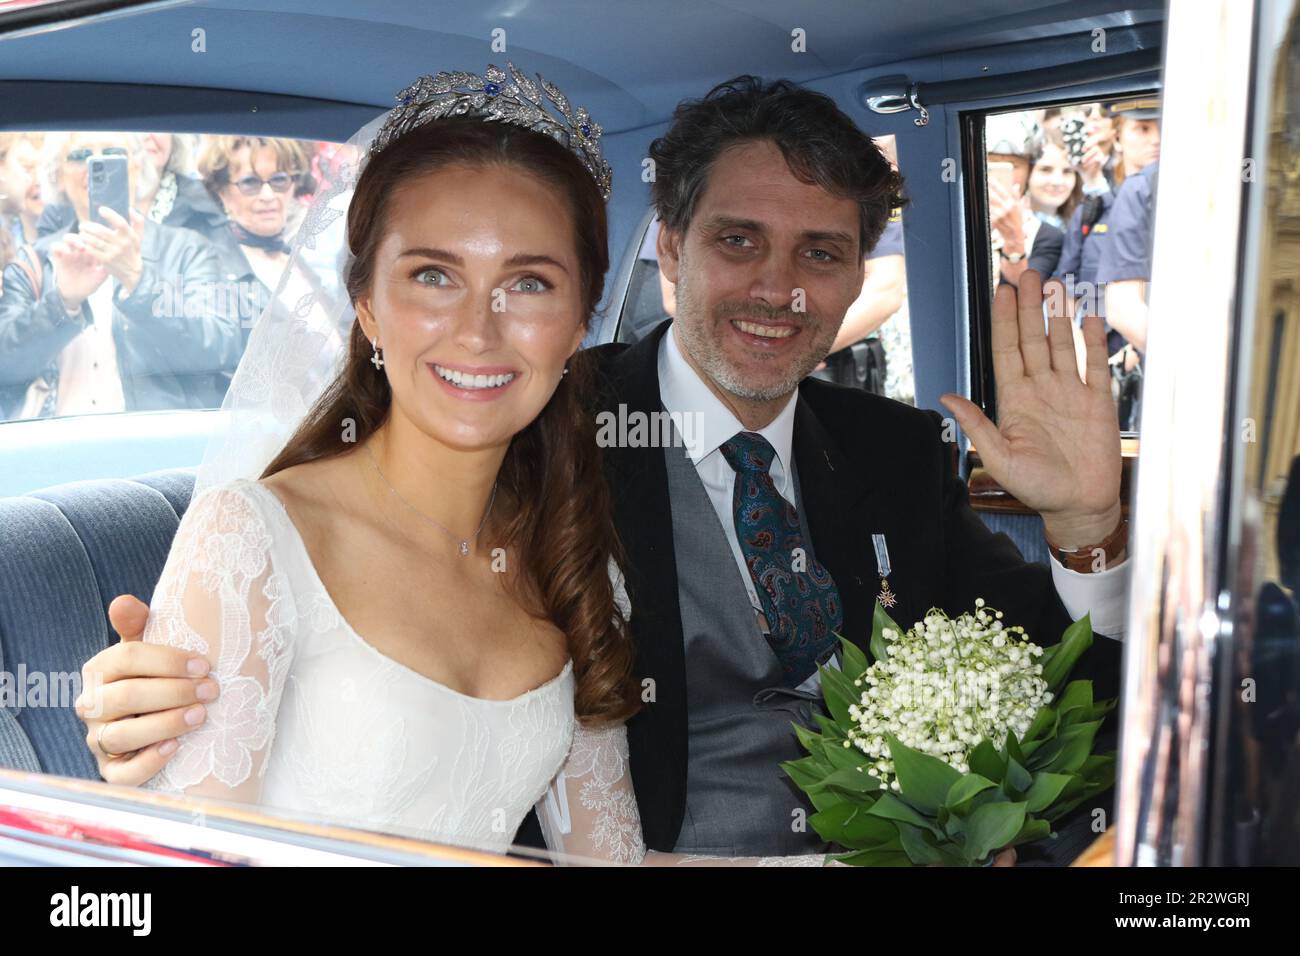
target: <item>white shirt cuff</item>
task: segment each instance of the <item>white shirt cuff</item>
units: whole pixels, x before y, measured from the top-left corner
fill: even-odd
[[[1090,613],[1093,632],[1117,639],[1123,639],[1126,628],[1127,604],[1130,564],[1128,559],[1113,567],[1100,572],[1084,573],[1069,570],[1053,557],[1049,557],[1053,581],[1059,597],[1072,619],[1077,620]]]

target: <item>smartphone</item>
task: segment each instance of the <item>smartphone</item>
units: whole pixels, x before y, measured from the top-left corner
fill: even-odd
[[[90,213],[93,222],[109,225],[99,214],[99,207],[107,206],[129,223],[128,159],[123,156],[96,156],[89,159],[87,165]]]
[[[1000,161],[987,163],[988,177],[990,181],[996,180],[1000,181],[1006,191],[1014,197],[1019,194],[1014,181],[1014,167],[1012,163]]]
[[[1062,122],[1062,132],[1070,161],[1074,166],[1081,164],[1085,151],[1086,139],[1085,120],[1078,118],[1073,118]]]

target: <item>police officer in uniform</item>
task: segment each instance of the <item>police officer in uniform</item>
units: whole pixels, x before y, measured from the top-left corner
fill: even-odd
[[[1098,266],[1103,248],[1108,238],[1110,212],[1116,196],[1107,184],[1091,190],[1085,185],[1085,198],[1074,211],[1066,227],[1059,260],[1051,276],[1066,283],[1066,289],[1076,297],[1076,323],[1081,323],[1084,314],[1095,313],[1105,317],[1104,302],[1095,294]],[[1108,353],[1114,354],[1123,344],[1118,334],[1108,329]]]
[[[1123,344],[1115,357],[1115,373],[1119,387],[1118,399],[1121,429],[1136,430],[1139,413],[1142,375],[1147,333],[1147,301],[1150,282],[1159,145],[1159,101],[1150,98],[1126,101],[1112,106],[1115,113],[1125,119],[1125,163],[1137,171],[1129,173],[1116,195],[1109,218],[1109,239],[1103,246],[1097,268],[1097,281],[1103,290],[1110,335],[1119,336]]]
[[[1085,199],[1075,211],[1066,229],[1060,260],[1052,277],[1061,280],[1077,299],[1076,322],[1081,322],[1083,314],[1097,314],[1107,319],[1107,297],[1102,294],[1099,267],[1113,232],[1113,209],[1128,179],[1136,176],[1158,156],[1158,125],[1159,101],[1154,98],[1136,98],[1112,102],[1106,108],[1107,114],[1116,120],[1119,127],[1116,137],[1120,157],[1116,165],[1119,186],[1113,189],[1103,181],[1095,185],[1084,185]],[[1113,357],[1126,346],[1126,337],[1107,321],[1108,352]]]
[[[879,333],[879,328],[899,310],[905,289],[905,274],[901,210],[895,208],[878,242],[866,258],[862,293],[849,308],[840,331],[823,366],[813,373],[815,377],[884,395],[887,365],[886,352]]]

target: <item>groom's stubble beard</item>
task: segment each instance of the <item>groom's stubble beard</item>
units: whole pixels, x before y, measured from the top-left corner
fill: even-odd
[[[838,331],[822,322],[812,313],[772,308],[753,301],[719,303],[710,310],[699,301],[684,247],[679,252],[679,271],[676,289],[676,321],[679,344],[695,366],[711,378],[718,387],[738,398],[748,401],[768,402],[789,396],[824,359]],[[765,384],[754,384],[729,362],[717,338],[719,328],[737,318],[772,321],[778,319],[796,324],[807,344],[772,381]]]

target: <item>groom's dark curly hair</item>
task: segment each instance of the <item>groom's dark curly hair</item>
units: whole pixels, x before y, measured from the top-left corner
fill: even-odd
[[[653,200],[660,220],[674,231],[686,231],[715,161],[729,147],[748,142],[771,141],[780,149],[794,176],[838,196],[854,200],[860,206],[860,241],[863,254],[875,247],[893,210],[904,205],[901,177],[868,134],[862,131],[829,97],[786,80],[766,81],[751,75],[742,75],[717,85],[701,99],[683,101],[674,112],[673,123],[665,135],[653,141],[648,152],[654,163]]]

